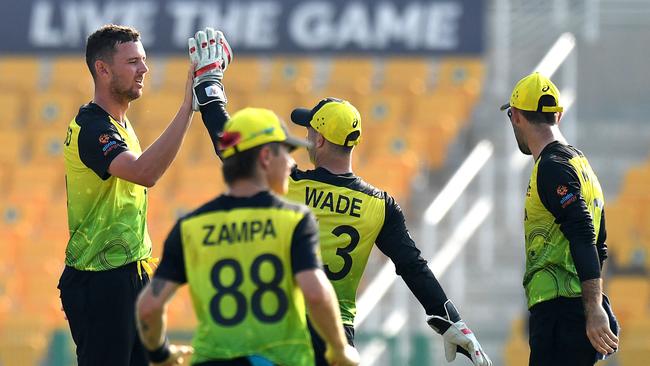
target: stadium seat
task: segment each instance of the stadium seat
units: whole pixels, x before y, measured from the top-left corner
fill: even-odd
[[[506,366],[515,366],[526,365],[528,362],[530,351],[528,343],[528,334],[525,325],[526,321],[525,317],[518,317],[512,321],[511,329],[504,348],[504,360]]]
[[[606,281],[606,291],[611,301],[613,309],[624,330],[627,325],[633,324],[639,320],[650,318],[650,281],[647,277],[641,276],[614,276]]]
[[[407,92],[414,95],[419,95],[424,93],[428,88],[430,83],[431,65],[430,59],[422,58],[391,58],[384,62],[381,74],[382,81],[381,85],[383,90],[391,92]]]
[[[41,61],[38,57],[20,56],[5,56],[0,58],[0,87],[23,92],[33,93],[34,90],[38,90],[39,80],[43,80],[42,75]]]
[[[159,83],[163,92],[182,95],[187,78],[189,67],[189,60],[185,57],[169,57],[163,62],[161,62],[162,70],[155,68],[156,63],[148,62],[147,65],[151,66],[149,72],[146,76],[147,80],[145,84],[155,84]]]
[[[85,62],[84,58],[76,56],[72,57],[66,57],[62,56],[56,58],[52,61],[49,80],[49,89],[64,92],[70,92],[75,95],[78,95],[77,103],[82,104],[91,99],[94,91],[94,86],[92,77]]]
[[[263,66],[259,59],[255,58],[243,58],[237,58],[228,68],[224,76],[224,83],[227,95],[232,90],[242,92],[249,92],[260,89],[263,85],[264,74],[263,71]]]
[[[24,100],[21,94],[7,90],[3,90],[0,94],[0,127],[3,131],[3,133],[9,129],[16,129],[23,127],[22,124],[24,117],[24,105],[23,107]]]
[[[309,92],[312,88],[316,74],[316,60],[308,58],[292,58],[279,57],[271,59],[268,88],[271,92],[280,91],[303,93]]]
[[[327,88],[335,90],[350,90],[356,93],[363,94],[368,94],[375,82],[375,63],[372,59],[366,58],[336,58],[331,60],[329,76],[327,82]]]
[[[62,168],[64,141],[66,137],[66,131],[65,127],[49,130],[36,130],[32,133],[29,134],[30,156],[30,164],[56,164]]]
[[[256,93],[252,93],[248,94],[246,99],[249,106],[254,107],[266,108],[274,111],[281,119],[290,123],[290,116],[293,109],[297,107],[298,98],[296,98],[296,93],[286,92],[274,92]]]
[[[0,136],[0,144],[3,148],[0,151],[0,168],[5,169],[9,169],[21,164],[28,158],[28,149],[25,143],[26,138],[23,132],[15,129],[5,129]]]
[[[69,94],[53,91],[52,92],[34,93],[29,100],[27,119],[28,128],[33,130],[52,129],[66,132],[65,131],[70,121],[77,115],[79,106],[78,100]]]

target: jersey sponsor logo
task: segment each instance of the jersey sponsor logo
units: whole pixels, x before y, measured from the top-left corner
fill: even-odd
[[[104,154],[104,156],[107,156],[110,152],[111,151],[117,147],[117,142],[115,141],[110,141],[102,147],[102,150]]]
[[[306,187],[305,196],[305,204],[309,206],[323,210],[327,210],[341,214],[347,214],[351,216],[359,218],[361,216],[360,212],[363,201],[358,198],[352,198],[342,195],[336,195],[331,192],[326,192],[318,190],[314,188]]]
[[[572,193],[569,193],[560,200],[560,204],[562,205],[562,208],[565,208],[577,200],[577,196]]]
[[[272,219],[267,219],[266,221],[258,220],[226,223],[219,225],[204,225],[203,227],[205,234],[203,241],[203,245],[209,246],[213,245],[232,244],[262,240],[269,238],[276,238],[276,232]]]

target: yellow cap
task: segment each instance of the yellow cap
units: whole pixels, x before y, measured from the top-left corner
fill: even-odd
[[[361,119],[360,114],[356,108],[347,101],[335,98],[325,98],[318,103],[313,109],[299,108],[295,109],[291,115],[291,120],[297,124],[306,127],[310,126],[323,135],[325,139],[335,144],[343,146],[355,146],[360,142],[361,130]]]
[[[523,111],[546,112],[563,112],[563,107],[559,105],[560,95],[559,91],[550,79],[536,72],[534,72],[520,80],[515,86],[512,92],[509,103],[502,105],[500,109],[503,110],[513,107]]]
[[[220,136],[218,147],[222,158],[227,158],[235,154],[267,143],[276,142],[281,142],[289,146],[293,149],[297,147],[305,147],[309,146],[309,142],[289,135],[284,125],[272,110],[260,108],[245,108],[235,113],[226,123],[223,131]]]

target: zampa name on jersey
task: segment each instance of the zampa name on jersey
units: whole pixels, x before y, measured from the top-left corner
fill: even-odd
[[[276,237],[276,233],[273,222],[270,218],[265,221],[259,220],[226,223],[219,225],[203,225],[205,236],[202,243],[207,246],[227,244],[234,244],[242,242],[258,241]]]

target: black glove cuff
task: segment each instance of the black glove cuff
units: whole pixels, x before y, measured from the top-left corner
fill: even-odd
[[[444,316],[433,316],[428,319],[427,322],[431,328],[435,330],[437,333],[442,334],[446,332],[452,324],[462,320],[457,310],[451,300],[447,300],[444,304],[445,314]]]
[[[148,359],[153,363],[160,363],[168,359],[171,355],[169,339],[166,337],[162,345],[157,349],[152,351],[148,351]]]
[[[214,79],[215,80],[206,80],[201,82],[194,87],[194,92],[196,96],[197,100],[199,106],[203,106],[210,103],[215,102],[227,103],[227,99],[225,94],[224,87],[218,80]]]

